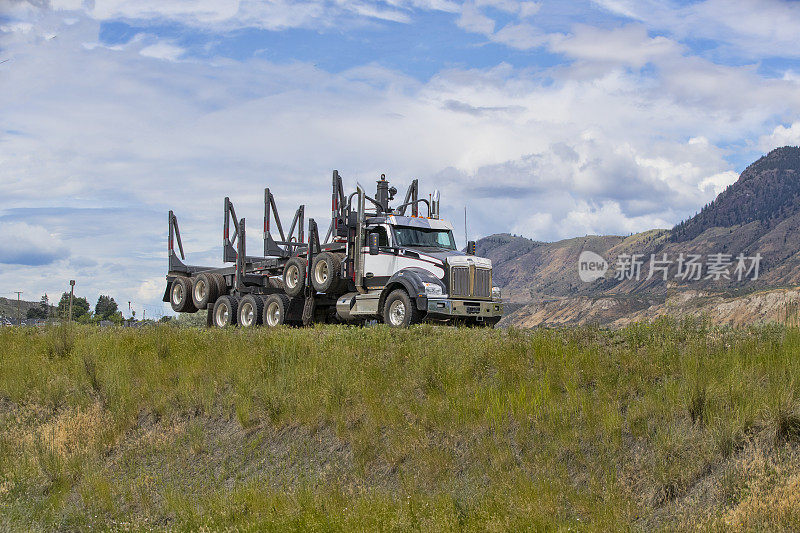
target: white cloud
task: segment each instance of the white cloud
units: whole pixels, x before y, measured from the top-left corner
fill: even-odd
[[[410,16],[406,13],[398,10],[390,9],[381,9],[367,2],[355,2],[351,7],[353,12],[361,16],[382,20],[404,23],[409,23],[411,20]]]
[[[737,180],[739,176],[736,172],[730,171],[723,172],[709,176],[701,181],[698,186],[703,192],[711,190],[715,196],[722,192],[726,188]]]
[[[171,19],[178,19],[195,23],[215,23],[228,20],[236,16],[239,10],[240,4],[239,0],[178,0],[169,2],[161,0],[139,0],[132,2],[125,0],[96,0],[89,12],[92,17],[99,20],[105,20],[119,18],[142,19],[158,18]],[[58,10],[58,6],[53,6]]]
[[[412,21],[408,11],[412,9],[453,12],[458,11],[458,5],[448,0],[393,0],[382,4],[366,0],[337,0],[332,2],[325,0],[176,0],[169,1],[157,0],[138,0],[134,2],[123,0],[97,0],[93,3],[83,4],[87,14],[97,20],[103,21],[119,19],[142,20],[166,20],[178,22],[187,26],[225,30],[251,27],[273,30],[292,28],[306,28],[335,27],[343,21],[357,22],[358,18],[406,23]],[[67,0],[54,4],[53,8],[59,10],[71,10],[82,9],[79,1]]]
[[[83,5],[83,0],[50,0],[50,5],[53,9],[58,10],[78,10],[82,9]]]
[[[519,13],[520,18],[528,18],[533,16],[539,12],[541,8],[541,3],[532,1],[524,1],[520,2]]]
[[[766,57],[797,57],[800,53],[800,33],[796,32],[800,24],[800,3],[780,0],[706,0],[687,4],[660,0],[595,0],[595,3],[614,13],[643,22],[651,29],[670,31],[676,38],[706,39],[716,41],[719,47],[727,48],[736,54],[751,58]]]
[[[632,217],[623,212],[618,203],[611,201],[606,201],[598,204],[581,200],[575,201],[571,200],[561,204],[565,210],[562,216],[556,218],[549,213],[535,213],[528,218],[523,220],[511,229],[510,233],[520,233],[537,238],[542,236],[548,239],[554,239],[569,238],[586,235],[624,235],[640,231],[644,228],[650,229],[671,227],[672,223],[658,216],[646,215]]]
[[[764,135],[759,138],[758,145],[759,149],[765,151],[769,151],[775,148],[789,145],[796,146],[800,146],[800,121],[796,121],[789,126],[779,125],[768,135]]]
[[[26,34],[30,32],[33,28],[33,24],[26,22],[13,22],[5,25],[0,25],[0,32],[16,32]]]
[[[512,14],[517,13],[520,9],[520,2],[517,0],[475,0],[477,5],[480,7],[491,7],[500,11]]]
[[[467,31],[477,33],[488,35],[494,31],[495,21],[480,12],[473,2],[466,2],[462,8],[460,16],[456,24]]]
[[[33,225],[22,222],[0,222],[0,234],[4,236],[0,241],[0,264],[9,265],[23,265],[37,267],[48,265],[65,258],[69,255],[68,250],[58,238],[40,225]]]
[[[519,24],[508,24],[491,36],[492,40],[506,45],[510,47],[525,50],[539,47],[546,42],[547,38],[541,30],[530,24],[524,22]]]
[[[597,4],[614,13],[630,18],[638,18],[635,8],[635,3],[628,0],[593,0],[595,4]]]
[[[540,10],[541,5],[535,2],[516,2],[501,0],[478,0],[465,2],[462,6],[460,16],[456,22],[459,27],[469,32],[485,35],[493,42],[500,43],[515,49],[527,50],[540,47],[546,42],[547,38],[541,29],[527,22],[512,21],[496,31],[496,21],[484,13],[483,8],[490,7],[509,13],[517,14],[519,19],[523,20],[531,17]]]
[[[609,62],[629,65],[638,68],[659,57],[673,56],[681,54],[682,47],[672,40],[659,36],[653,38],[649,37],[645,28],[640,25],[631,24],[611,31],[584,25],[578,25],[571,36],[552,36],[550,47],[552,51],[562,53],[574,58],[597,62]]]
[[[182,48],[166,42],[161,41],[142,48],[139,52],[142,56],[171,61],[177,61],[186,51]]]

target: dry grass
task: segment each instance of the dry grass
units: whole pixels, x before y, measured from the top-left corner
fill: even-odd
[[[800,332],[793,328],[713,329],[706,322],[661,320],[610,332],[591,327],[563,330],[469,330],[423,326],[406,331],[336,327],[249,331],[191,330],[163,327],[140,331],[86,327],[45,331],[5,328],[0,338],[0,530],[88,529],[401,530],[697,530],[797,530],[800,525],[800,425],[798,394]]]

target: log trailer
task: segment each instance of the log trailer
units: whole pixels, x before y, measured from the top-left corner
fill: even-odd
[[[297,209],[288,230],[284,232],[273,195],[268,187],[264,192],[263,255],[248,255],[246,247],[246,220],[237,218],[233,204],[227,196],[224,200],[223,262],[230,265],[221,268],[187,265],[176,215],[169,211],[167,283],[163,298],[175,312],[194,312],[207,309],[207,326],[237,326],[243,327],[293,325],[307,325],[317,322],[359,323],[377,320],[394,327],[406,327],[423,320],[493,327],[501,319],[503,308],[500,290],[492,285],[492,265],[489,259],[475,256],[475,242],[469,241],[465,253],[456,249],[452,225],[439,217],[440,193],[436,191],[427,199],[418,197],[418,180],[413,180],[401,204],[393,208],[389,205],[398,191],[381,174],[375,197],[367,196],[360,184],[352,194],[346,197],[339,172],[333,170],[331,222],[325,237],[321,240],[315,220],[309,218],[307,236],[305,232],[305,205]],[[428,216],[420,216],[420,208],[424,205]],[[278,241],[271,235],[276,229]]]

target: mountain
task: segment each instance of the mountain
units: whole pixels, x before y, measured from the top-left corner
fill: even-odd
[[[728,299],[800,285],[800,147],[783,147],[773,151],[747,167],[737,180],[696,215],[670,229],[655,229],[628,236],[588,236],[547,243],[507,234],[493,235],[477,241],[477,253],[493,259],[495,283],[503,289],[504,297],[516,318],[509,317],[508,323],[527,315],[526,324],[559,323],[561,316],[572,316],[567,322],[616,324],[629,319],[664,314],[667,306],[683,305],[690,300],[675,295],[689,293],[707,299]],[[582,282],[578,275],[578,259],[583,251],[591,251],[605,259],[609,267],[605,275],[591,282]],[[617,263],[632,254],[640,264],[640,276],[621,276]],[[686,279],[686,268],[678,269],[694,254],[702,264],[700,279]],[[590,308],[601,299],[604,312],[583,313],[577,310]],[[721,273],[713,274],[712,265],[715,261]],[[657,259],[651,266],[651,256]]]
[[[736,183],[731,185],[694,217],[677,225],[672,231],[671,240],[681,242],[693,239],[709,229],[716,227],[736,227],[758,222],[763,229],[770,228],[800,213],[800,148],[788,146],[774,150],[751,165],[742,173]]]

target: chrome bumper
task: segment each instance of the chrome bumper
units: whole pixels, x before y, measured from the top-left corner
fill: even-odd
[[[428,316],[435,318],[465,317],[466,318],[471,317],[478,318],[479,321],[487,319],[494,320],[498,320],[502,317],[503,309],[503,305],[501,300],[465,300],[445,298],[429,298],[427,302],[427,310]]]

